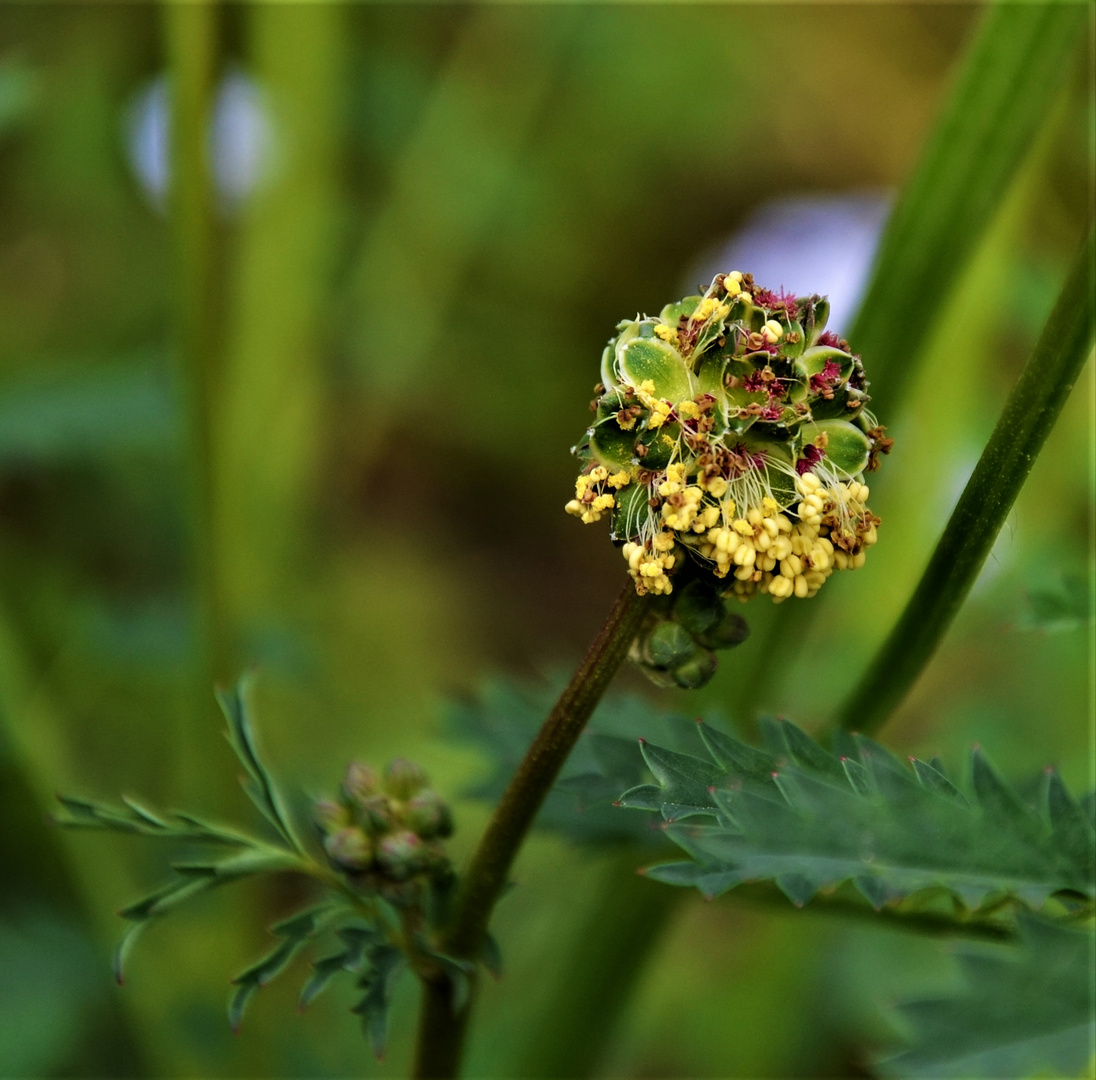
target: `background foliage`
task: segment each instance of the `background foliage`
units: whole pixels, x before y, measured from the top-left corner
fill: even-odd
[[[533,679],[583,646],[622,579],[620,555],[562,515],[599,350],[618,318],[685,292],[708,254],[774,196],[894,190],[912,169],[979,12],[975,7],[252,7],[219,11],[210,55],[226,100],[250,101],[268,127],[219,125],[219,185],[200,284],[207,369],[198,381],[177,323],[195,256],[170,232],[147,126],[179,28],[152,7],[5,7],[0,27],[0,821],[0,994],[2,1074],[394,1076],[406,1067],[412,987],[396,993],[389,1059],[374,1064],[351,1017],[353,987],[334,987],[301,1018],[291,1018],[298,978],[265,991],[234,1041],[224,1018],[225,978],[271,947],[265,930],[304,901],[293,880],[213,894],[146,933],[121,991],[108,978],[119,904],[162,880],[166,854],[141,840],[60,835],[43,824],[52,791],[116,792],[235,821],[243,808],[210,686],[257,662],[262,739],[287,789],[317,794],[332,788],[345,760],[406,753],[426,763],[439,790],[472,792],[493,770],[484,753],[445,734],[442,698],[473,693],[498,669]],[[589,982],[587,915],[611,897],[649,964],[602,994],[623,1016],[603,1067],[617,1075],[857,1076],[905,1023],[886,1002],[949,997],[959,977],[954,945],[769,905],[712,902],[632,877],[652,849],[605,854],[545,832],[524,853],[495,927],[506,954],[506,981],[485,989],[468,1074],[508,1075],[549,1053],[530,1015],[552,1013],[565,989]],[[885,417],[899,443],[872,490],[884,541],[809,621],[751,604],[753,636],[697,695],[629,687],[663,711],[726,715],[745,733],[764,710],[816,729],[850,690],[900,610],[1035,338],[1084,231],[1092,190],[1090,56],[1078,49],[1023,161],[970,252],[931,252],[949,286],[939,297],[909,296],[907,322],[890,328],[890,360],[910,368]],[[1091,788],[1091,577],[1093,491],[1090,364],[944,648],[885,733],[888,745],[956,771],[977,739],[1004,775],[1021,780],[1054,763],[1073,792]],[[696,737],[632,705],[606,737]],[[615,743],[584,746],[571,780],[578,799],[589,757],[614,781]],[[484,821],[482,804],[458,804],[458,858]],[[268,146],[253,183],[246,146]],[[924,1007],[914,1019],[931,1027],[947,1017]]]

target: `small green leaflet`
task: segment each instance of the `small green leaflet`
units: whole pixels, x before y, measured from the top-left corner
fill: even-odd
[[[358,988],[364,993],[351,1010],[361,1018],[363,1029],[378,1060],[383,1059],[386,1046],[388,1010],[395,984],[406,968],[406,959],[402,951],[392,945],[379,944],[368,949],[365,968],[358,981]]]
[[[121,806],[62,795],[57,798],[65,811],[55,818],[62,827],[106,830],[151,836],[183,841],[198,841],[214,844],[246,847],[261,844],[259,840],[228,828],[208,823],[191,815],[178,812],[163,813],[154,812],[132,798],[123,796]]]
[[[903,1004],[900,1009],[912,1033],[910,1048],[875,1063],[882,1077],[988,1080],[1042,1076],[1080,1077],[1091,1064],[1096,1037],[1096,995],[1091,974],[1096,967],[1096,941],[1091,930],[1064,926],[1021,914],[1018,921],[1019,939],[1016,944],[964,948],[957,954],[966,987],[961,996]]]
[[[652,866],[647,876],[670,884],[691,885],[711,897],[749,881],[772,881],[797,905],[850,881],[875,908],[903,901],[914,894],[946,891],[960,910],[973,911],[1004,896],[1018,906],[1036,909],[1056,894],[1090,906],[1096,896],[1096,837],[1089,799],[1084,806],[1075,801],[1052,769],[1043,774],[1038,805],[1026,802],[996,773],[979,750],[972,751],[966,795],[946,775],[941,764],[915,761],[910,769],[869,738],[839,734],[836,754],[829,752],[790,722],[764,721],[764,751],[752,748],[703,724],[698,727],[706,759],[642,743],[641,751],[657,783],[630,788],[619,798],[622,806],[661,812],[665,831],[693,860]]]
[[[253,675],[247,674],[240,678],[231,690],[217,690],[217,698],[228,724],[227,737],[232,748],[245,770],[245,776],[242,781],[245,792],[287,845],[295,851],[303,853],[303,846],[293,830],[282,799],[272,778],[258,756],[250,718],[250,700]]]
[[[281,974],[300,950],[333,918],[341,912],[341,905],[328,903],[315,906],[271,927],[271,933],[281,939],[275,948],[233,978],[232,983],[236,988],[229,1000],[228,1016],[233,1032],[238,1032],[246,1006],[255,992]]]

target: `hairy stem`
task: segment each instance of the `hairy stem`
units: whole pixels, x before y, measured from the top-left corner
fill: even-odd
[[[637,596],[632,582],[628,581],[588,652],[533,741],[496,808],[477,847],[463,881],[452,920],[442,942],[442,951],[461,959],[475,960],[482,946],[491,914],[507,883],[511,866],[537,813],[601,697],[621,665],[646,610],[646,603]],[[414,1077],[444,1078],[457,1075],[471,1002],[455,1010],[452,985],[446,977],[425,980],[417,1056]]]
[[[879,727],[900,703],[929,662],[974,583],[1007,516],[1092,348],[1096,323],[1093,301],[1093,260],[1096,253],[1096,232],[1091,231],[1033,352],[1015,384],[996,427],[953,512],[917,588],[884,645],[839,714],[840,725],[867,733]]]

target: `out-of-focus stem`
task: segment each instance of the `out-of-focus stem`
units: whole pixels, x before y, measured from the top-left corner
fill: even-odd
[[[201,756],[198,740],[205,746],[205,719],[212,727],[214,712],[212,688],[225,653],[225,632],[220,620],[215,555],[212,480],[212,420],[218,370],[218,311],[223,301],[218,281],[211,163],[209,159],[209,126],[214,96],[218,47],[218,11],[215,4],[199,0],[192,3],[167,3],[162,10],[170,80],[170,169],[169,218],[172,244],[173,350],[184,431],[187,551],[194,620],[194,659],[190,694],[181,718],[177,749],[176,790],[184,791],[198,779]]]
[[[630,846],[612,860],[575,939],[567,943],[566,950],[570,959],[547,1007],[539,1015],[512,1074],[532,1078],[582,1078],[596,1075],[643,973],[682,902],[689,898],[685,890],[661,887],[635,873],[644,851]]]
[[[838,716],[843,727],[867,733],[878,728],[901,702],[929,662],[974,583],[1007,516],[1093,347],[1096,318],[1094,299],[1096,231],[1091,231],[1033,352],[1013,388],[996,427],[955,508],[919,584],[893,630]]]

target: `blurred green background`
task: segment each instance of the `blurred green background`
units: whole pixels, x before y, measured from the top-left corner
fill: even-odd
[[[579,655],[623,582],[623,562],[601,534],[563,515],[600,350],[618,320],[689,292],[719,249],[775,198],[886,197],[912,167],[980,10],[971,5],[543,6],[253,5],[190,10],[103,4],[5,6],[0,13],[0,905],[0,1075],[398,1076],[407,1067],[414,987],[400,989],[389,1059],[373,1062],[341,987],[296,1018],[292,980],[263,992],[236,1040],[223,1019],[227,979],[264,947],[264,928],[302,899],[293,880],[220,891],[146,935],[121,990],[109,978],[120,904],[157,883],[168,855],[137,839],[60,834],[46,822],[53,793],[128,794],[213,815],[246,817],[210,687],[258,664],[260,737],[286,785],[310,795],[332,790],[347,759],[416,756],[453,796],[485,772],[482,760],[444,737],[443,700],[501,674],[530,679]],[[899,408],[884,418],[898,445],[872,484],[882,535],[863,572],[835,577],[815,618],[760,650],[773,610],[760,600],[745,609],[755,633],[702,693],[655,692],[630,672],[623,677],[661,707],[748,723],[762,709],[817,729],[834,711],[899,613],[1031,347],[1087,224],[1093,183],[1089,55],[1080,50],[1067,85],[946,310],[907,318],[940,317]],[[865,1076],[867,1051],[889,1032],[888,1004],[951,977],[946,945],[791,911],[759,911],[682,896],[641,974],[602,1068],[610,1076]],[[1090,363],[946,645],[885,733],[889,746],[954,762],[974,740],[1012,777],[1056,762],[1073,787],[1091,786],[1092,627],[1035,627],[1029,595],[1090,571],[1094,513],[1093,375]],[[586,974],[571,945],[604,887],[639,905],[631,861],[535,837],[495,922],[509,974],[484,991],[467,1074],[508,1077],[536,1058],[537,1017]],[[487,810],[458,801],[457,857],[469,851]],[[852,258],[832,213],[820,265]],[[173,97],[178,81],[208,92],[210,115]],[[773,238],[765,258],[795,255]]]

